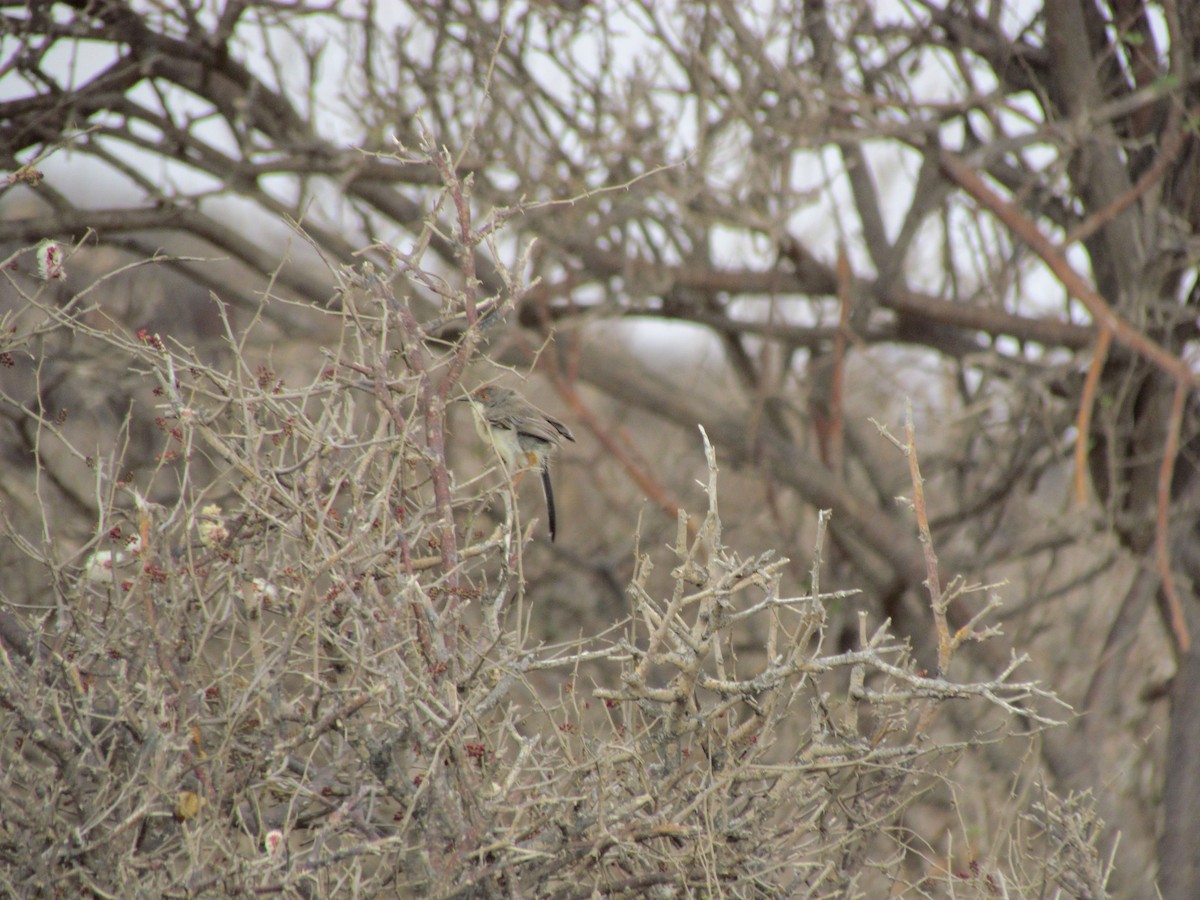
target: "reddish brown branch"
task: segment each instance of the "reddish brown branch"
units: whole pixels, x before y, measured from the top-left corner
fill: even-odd
[[[1184,362],[1122,318],[1087,282],[1071,265],[1063,253],[1040,229],[1035,222],[990,188],[976,171],[955,155],[943,152],[940,157],[941,168],[952,180],[1000,219],[1016,236],[1036,253],[1070,293],[1086,307],[1098,325],[1109,328],[1116,340],[1161,368],[1179,381],[1190,386],[1195,383],[1195,376]]]
[[[953,154],[943,153],[940,158],[942,169],[956,183],[999,218],[1016,236],[1037,253],[1069,292],[1087,307],[1100,329],[1097,345],[1097,357],[1107,353],[1109,342],[1114,338],[1172,376],[1176,383],[1171,413],[1158,480],[1155,557],[1168,607],[1171,629],[1179,649],[1185,653],[1190,647],[1190,636],[1170,571],[1169,530],[1170,490],[1187,393],[1196,383],[1196,377],[1187,364],[1122,318],[1072,267],[1063,253],[1040,229],[1035,222],[988,187],[981,176]],[[1099,378],[1095,359],[1087,379]],[[1084,409],[1090,410],[1090,397],[1085,393]],[[1081,430],[1078,440],[1085,442],[1088,434]]]
[[[938,663],[939,675],[945,675],[948,669],[952,645],[946,615],[947,605],[943,597],[940,584],[939,565],[930,529],[916,444],[911,402],[906,402],[905,419],[905,437],[903,449],[908,461],[913,493],[913,506],[926,567],[926,584],[930,595],[938,646]]]
[[[1095,348],[1082,393],[1076,423],[1077,436],[1074,457],[1074,490],[1077,504],[1085,504],[1087,497],[1086,477],[1091,417],[1100,378],[1111,344],[1112,334],[1111,330],[1105,327],[1101,327],[1098,334]]]

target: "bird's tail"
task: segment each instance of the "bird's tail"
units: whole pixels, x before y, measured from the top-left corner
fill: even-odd
[[[543,486],[546,502],[550,540],[554,542],[556,535],[556,511],[553,490],[548,466],[543,466],[541,473]]]

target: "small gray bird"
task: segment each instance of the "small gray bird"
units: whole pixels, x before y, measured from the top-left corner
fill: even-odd
[[[574,442],[574,436],[566,425],[532,405],[513,389],[489,384],[474,391],[469,398],[475,413],[476,428],[483,440],[494,446],[515,485],[521,474],[532,469],[540,470],[547,508],[550,539],[554,542],[556,535],[556,512],[548,462],[553,452],[565,439]]]

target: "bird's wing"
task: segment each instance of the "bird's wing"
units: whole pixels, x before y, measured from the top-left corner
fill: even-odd
[[[552,417],[542,413],[537,417],[528,417],[498,416],[490,419],[493,426],[515,431],[520,435],[529,436],[553,445],[558,445],[564,437],[571,442],[575,440],[567,426]]]

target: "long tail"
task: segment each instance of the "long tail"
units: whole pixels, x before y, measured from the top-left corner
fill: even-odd
[[[547,507],[548,520],[550,540],[554,542],[556,535],[556,511],[553,490],[548,466],[544,466],[541,471],[542,481]]]

